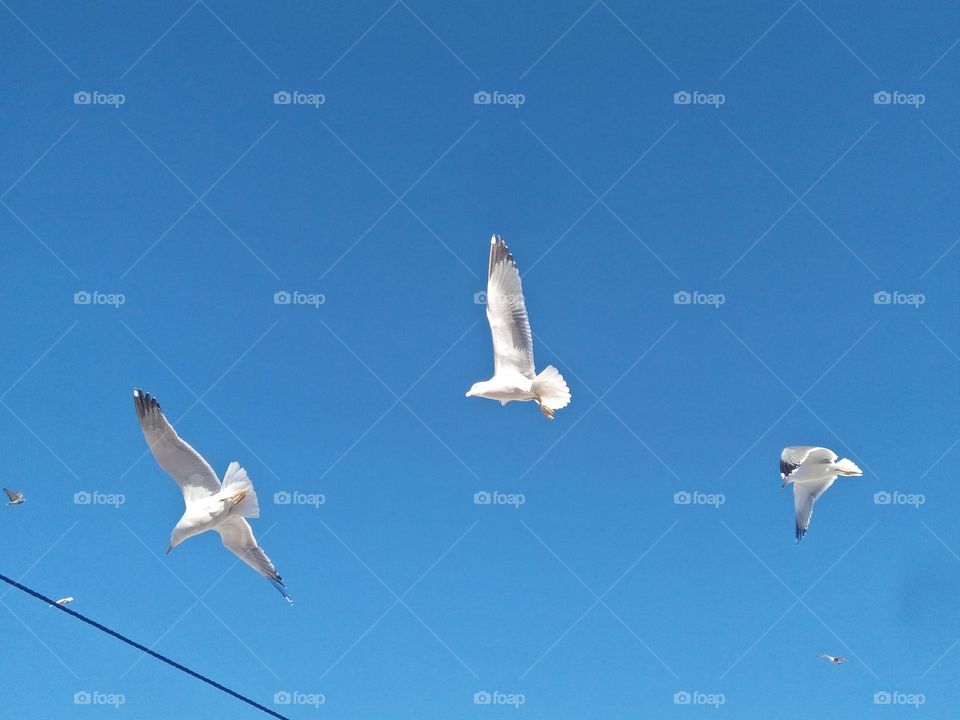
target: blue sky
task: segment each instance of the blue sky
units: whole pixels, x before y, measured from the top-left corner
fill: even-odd
[[[343,4],[40,4],[9,0],[0,10],[3,159],[1,170],[0,482],[25,492],[25,505],[2,509],[3,572],[51,596],[75,595],[76,609],[293,718],[679,717],[948,716],[958,703],[960,531],[955,521],[960,334],[956,311],[960,175],[955,4],[684,3],[637,7],[624,2],[440,4],[405,0]],[[0,592],[6,634],[0,656],[20,717],[169,717],[190,706],[213,718],[263,715],[14,590]],[[157,396],[179,432],[220,472],[237,459],[255,480],[263,514],[253,527],[296,599],[292,607],[208,534],[162,556],[183,500],[146,450],[130,399],[136,385]],[[538,365],[558,365],[574,399],[550,424],[531,406],[463,398],[493,367],[481,291],[490,233],[506,239],[522,270]],[[825,445],[861,464],[865,477],[842,480],[818,503],[808,537],[794,544],[792,495],[780,489],[778,454],[788,444]],[[474,504],[478,491],[522,498],[523,504]],[[296,291],[314,304],[275,304],[274,294]],[[840,668],[815,659],[821,651],[851,659]],[[75,705],[76,692],[98,693],[94,707]],[[274,104],[275,92],[298,92],[291,104]]]

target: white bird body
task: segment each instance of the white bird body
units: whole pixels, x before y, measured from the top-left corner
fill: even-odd
[[[171,544],[167,552],[188,538],[209,530],[215,530],[223,523],[232,518],[259,517],[259,510],[256,495],[244,469],[234,462],[229,465],[222,486],[217,493],[203,497],[196,497],[186,504],[184,513],[175,527],[171,537]]]
[[[512,401],[525,401],[534,400],[536,396],[532,391],[533,380],[511,369],[505,369],[490,380],[476,383],[468,396],[478,396],[500,401],[503,406]]]
[[[792,484],[793,488],[795,508],[795,536],[798,543],[808,530],[815,501],[827,491],[839,476],[862,476],[862,470],[854,463],[846,458],[837,460],[837,455],[827,448],[811,446],[789,446],[782,451],[780,465],[782,487]]]
[[[178,436],[164,415],[156,399],[135,388],[134,403],[144,436],[159,465],[177,482],[183,492],[185,511],[172,532],[167,554],[184,540],[212,529],[220,535],[224,546],[239,557],[242,561],[268,579],[288,602],[292,602],[282,578],[271,561],[259,546],[246,519],[259,517],[259,506],[253,485],[244,469],[236,462],[230,462],[221,484],[213,470],[200,454]]]
[[[555,411],[570,404],[570,392],[561,374],[551,364],[538,374],[535,370],[532,345],[532,334],[525,305],[519,273],[515,262],[506,245],[498,235],[491,237],[486,300],[486,312],[492,335],[494,355],[494,374],[492,379],[475,383],[467,393],[467,397],[477,396],[499,401],[503,406],[512,401],[536,401],[545,417],[552,420]]]

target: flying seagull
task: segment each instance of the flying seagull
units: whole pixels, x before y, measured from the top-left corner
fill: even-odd
[[[61,606],[74,602],[75,598],[71,596],[66,597],[56,600],[55,603],[56,605]]]
[[[571,396],[565,381],[557,369],[550,364],[538,375],[535,370],[532,345],[532,334],[523,297],[520,276],[515,262],[506,245],[498,235],[492,235],[488,268],[488,283],[486,297],[486,311],[492,334],[494,355],[494,376],[489,380],[475,383],[467,393],[467,397],[476,396],[498,400],[504,405],[512,401],[535,401],[546,418],[553,420],[555,411],[569,405]]]
[[[846,658],[837,656],[836,657],[826,654],[821,653],[816,657],[825,659],[834,664],[842,664],[846,662]]]
[[[272,563],[257,543],[247,519],[259,517],[258,501],[253,485],[244,469],[236,462],[230,462],[221,485],[213,470],[200,454],[179,437],[164,415],[156,399],[136,388],[133,393],[135,407],[146,441],[158,463],[179,485],[184,497],[185,511],[173,530],[167,553],[183,541],[208,530],[214,530],[220,534],[224,546],[236,555],[244,562],[269,580],[288,602],[292,603],[283,580]]]
[[[4,493],[6,494],[9,500],[8,505],[12,506],[22,504],[25,502],[25,498],[21,492],[5,488],[2,488]]]
[[[809,528],[814,503],[834,482],[838,476],[862,476],[862,470],[849,459],[837,459],[837,455],[827,448],[808,446],[789,446],[782,451],[780,462],[780,469],[783,487],[793,483],[796,522],[795,527],[796,540],[798,544]]]

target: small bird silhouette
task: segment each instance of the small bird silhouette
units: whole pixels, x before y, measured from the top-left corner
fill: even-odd
[[[826,654],[821,653],[816,657],[826,659],[834,664],[842,664],[846,662],[846,658],[838,656],[833,656]]]
[[[25,502],[22,492],[11,490],[6,488],[2,488],[4,493],[6,494],[9,499],[8,505],[17,505],[21,504]]]

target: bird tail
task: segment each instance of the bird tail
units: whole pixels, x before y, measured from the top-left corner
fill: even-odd
[[[246,470],[234,461],[228,467],[221,488],[221,494],[225,497],[237,497],[238,501],[232,509],[231,514],[243,517],[259,518],[259,508],[257,496],[252,483],[247,474]]]
[[[841,475],[848,476],[862,476],[862,469],[849,459],[843,458],[832,464],[832,469]]]
[[[570,403],[571,395],[565,380],[555,367],[549,365],[537,375],[533,382],[531,390],[535,395],[543,413],[548,419],[553,419],[553,411],[566,407]]]

